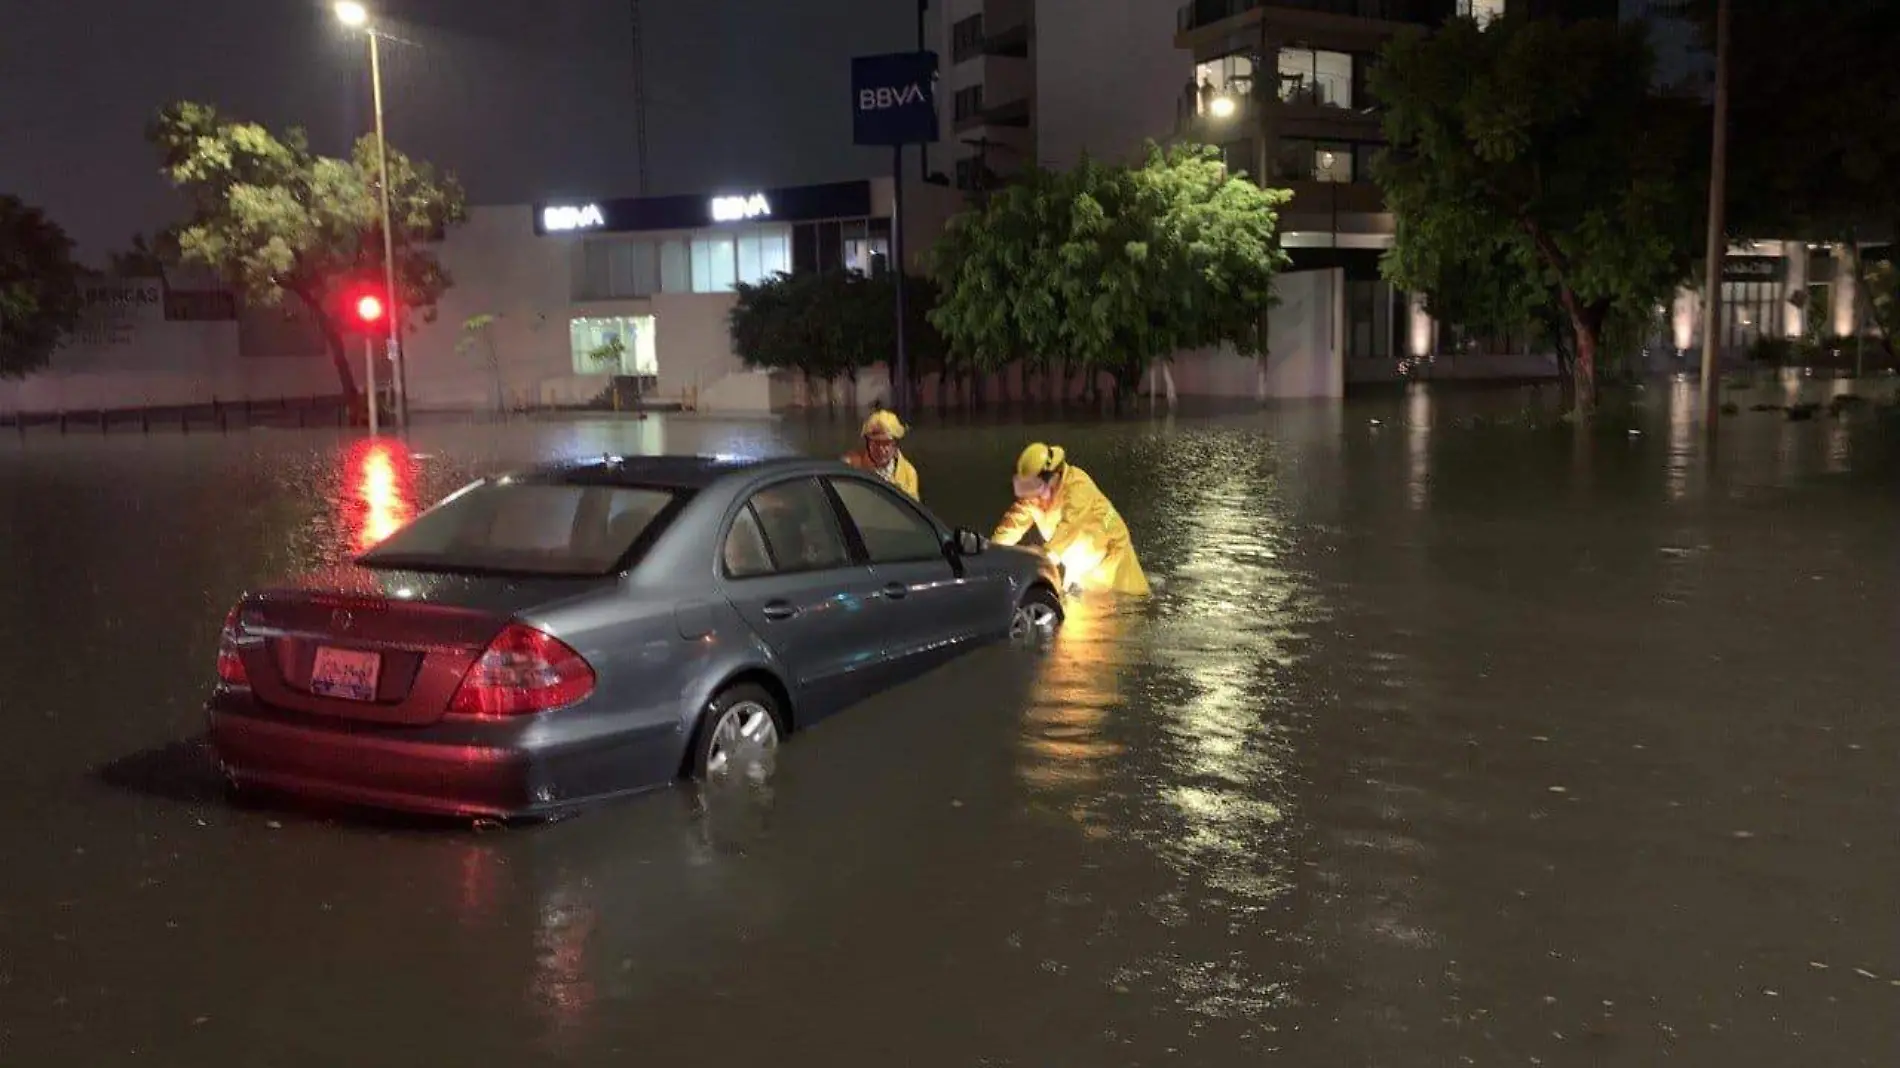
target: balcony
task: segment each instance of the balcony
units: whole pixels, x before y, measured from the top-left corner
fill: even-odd
[[[1455,9],[1454,0],[1195,0],[1178,8],[1177,31],[1185,32],[1218,25],[1264,8],[1295,10],[1390,22],[1435,24],[1450,16]]]

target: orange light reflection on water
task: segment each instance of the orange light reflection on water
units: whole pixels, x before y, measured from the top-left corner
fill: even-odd
[[[408,449],[400,443],[377,439],[357,443],[350,449],[346,462],[349,499],[345,505],[355,551],[364,552],[379,544],[412,519],[413,463]]]

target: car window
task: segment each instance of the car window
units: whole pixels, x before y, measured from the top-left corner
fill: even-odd
[[[839,530],[829,498],[815,479],[804,479],[770,487],[755,494],[750,501],[750,508],[762,533],[776,573],[790,573],[843,567],[849,562],[849,554]]]
[[[943,548],[938,531],[912,508],[899,501],[889,493],[859,480],[835,479],[831,484],[860,535],[872,564],[939,559],[943,556]]]
[[[726,538],[722,552],[722,559],[726,574],[733,578],[746,578],[770,574],[773,570],[773,564],[758,522],[749,505],[735,518]]]
[[[369,568],[557,576],[596,576],[609,574],[643,537],[657,532],[678,496],[674,491],[654,488],[591,486],[542,482],[499,481],[480,484],[441,503],[357,559]]]

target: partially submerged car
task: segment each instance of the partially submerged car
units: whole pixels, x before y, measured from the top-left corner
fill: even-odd
[[[232,786],[422,813],[506,818],[543,816],[676,780],[767,768],[781,737],[988,641],[1045,641],[1064,618],[1058,573],[1042,553],[990,545],[970,530],[954,530],[874,477],[833,462],[791,459],[752,462],[700,457],[602,458],[481,480],[452,495],[346,567],[244,595],[220,635],[216,688],[207,705],[211,751]]]

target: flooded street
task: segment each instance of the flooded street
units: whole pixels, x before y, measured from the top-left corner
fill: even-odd
[[[1891,1065],[1900,1046],[1900,423],[1865,409],[1793,423],[1775,411],[1731,416],[1711,463],[1689,421],[1694,387],[1655,387],[1638,413],[1585,434],[1521,424],[1521,394],[1404,395],[1232,416],[1074,424],[921,425],[906,444],[939,515],[986,531],[1005,505],[1012,457],[1030,439],[1060,442],[1124,512],[1158,595],[1136,605],[1082,604],[1047,657],[988,649],[794,737],[767,792],[668,790],[545,827],[484,830],[229,804],[195,743],[223,613],[246,586],[353,553],[474,475],[542,458],[615,452],[837,452],[850,445],[850,422],[670,420],[421,426],[407,445],[320,431],[0,438],[0,702],[10,737],[0,756],[0,1065],[563,1065],[1104,1066],[1127,1065]]]

